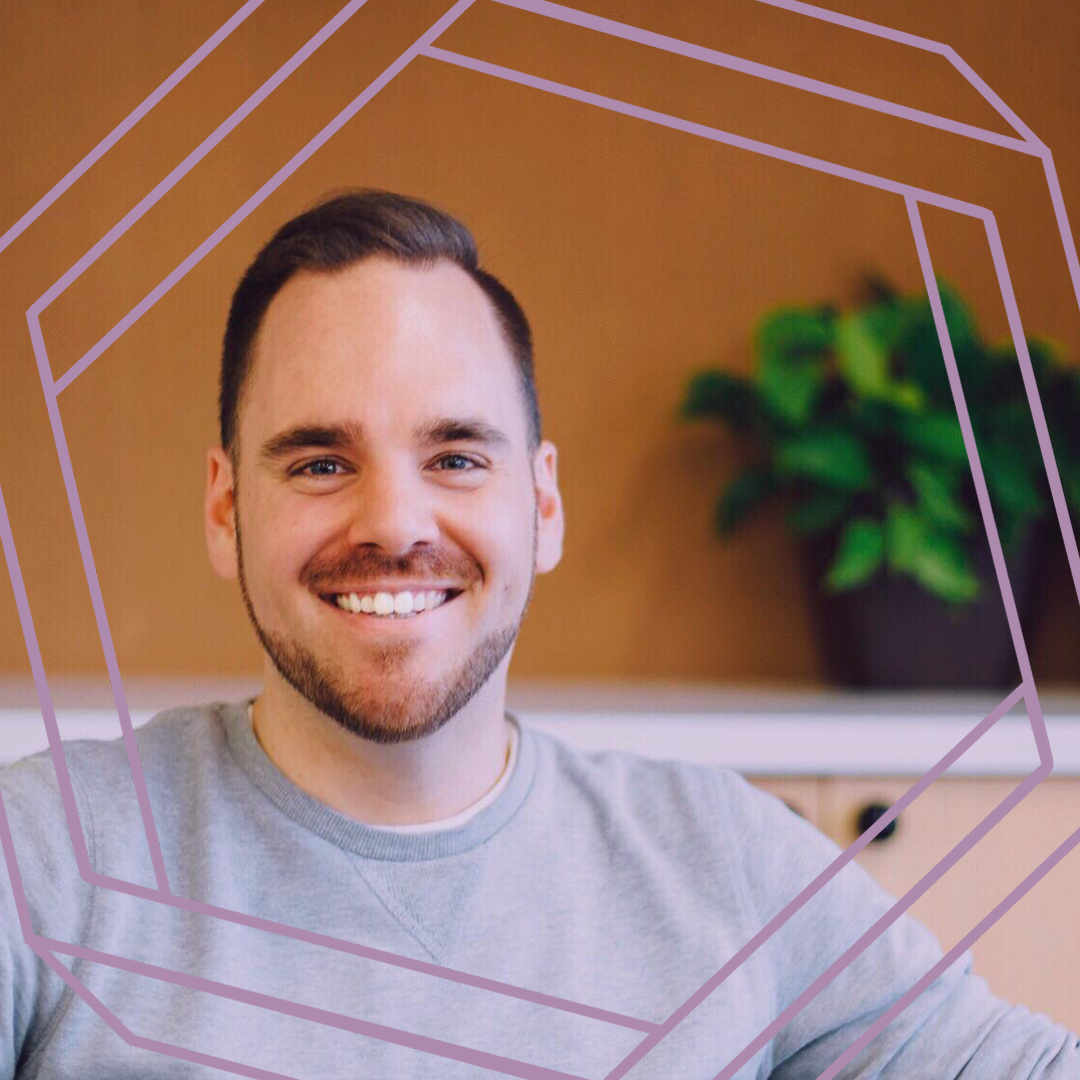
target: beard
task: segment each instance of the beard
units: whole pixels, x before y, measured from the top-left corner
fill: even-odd
[[[273,633],[260,624],[249,595],[244,572],[238,495],[236,491],[236,541],[240,589],[247,613],[260,643],[282,678],[300,695],[347,732],[376,744],[395,744],[417,740],[437,732],[463,708],[487,682],[515,642],[533,593],[539,515],[534,503],[533,539],[529,589],[519,617],[481,639],[462,663],[441,678],[426,680],[401,665],[414,648],[409,641],[368,649],[368,666],[373,673],[369,683],[334,659],[322,660],[298,641]]]

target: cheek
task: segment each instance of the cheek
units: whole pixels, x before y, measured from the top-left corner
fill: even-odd
[[[531,541],[531,531],[522,527],[515,517],[506,513],[505,508],[486,515],[480,523],[474,518],[464,523],[451,534],[444,536],[447,543],[459,545],[485,568],[486,573],[497,578],[515,577],[517,565],[528,557]]]
[[[325,543],[327,530],[321,527],[316,515],[306,514],[301,516],[282,508],[276,510],[267,508],[257,522],[245,523],[243,536],[245,567],[251,572],[256,568],[268,591],[275,591],[275,585],[295,585],[302,568]]]

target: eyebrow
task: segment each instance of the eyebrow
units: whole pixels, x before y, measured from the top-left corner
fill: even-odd
[[[362,426],[358,422],[348,421],[328,424],[301,424],[285,430],[268,438],[261,447],[260,458],[264,463],[274,463],[298,450],[313,448],[344,450],[365,442]],[[512,445],[510,438],[502,431],[486,421],[476,418],[442,417],[420,423],[413,428],[413,440],[418,447],[425,448],[452,442],[473,442],[486,446],[493,452],[508,452]]]

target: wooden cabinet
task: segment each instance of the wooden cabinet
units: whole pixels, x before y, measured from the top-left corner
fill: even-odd
[[[1000,998],[1052,1017],[1073,1031],[1080,1031],[1080,845],[1074,848],[971,945],[975,968]],[[945,950],[951,947],[1012,892],[1015,887],[1080,826],[1080,777],[1049,778],[1036,787],[908,910],[934,933]],[[1015,789],[1022,778],[958,778],[939,779],[899,815],[894,835],[866,846],[856,860],[888,890],[900,898]],[[859,813],[870,804],[892,805],[918,778],[750,777],[753,783],[792,804],[844,849],[857,838]]]

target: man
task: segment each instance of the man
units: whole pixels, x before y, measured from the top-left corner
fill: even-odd
[[[54,970],[27,946],[10,887],[0,909],[0,1077],[111,1079],[221,1075],[339,1078],[525,1076],[712,1078],[742,1054],[740,1078],[815,1079],[940,958],[938,942],[916,921],[903,917],[755,1048],[745,1050],[894,903],[855,863],[848,866],[667,1029],[659,1028],[840,853],[821,833],[730,770],[576,751],[524,727],[505,709],[506,673],[536,576],[559,564],[564,528],[554,445],[541,439],[528,323],[509,291],[479,267],[473,238],[458,221],[417,200],[368,189],[331,198],[281,228],[248,269],[233,298],[223,347],[219,446],[208,453],[206,536],[215,572],[236,580],[265,656],[263,690],[254,698],[163,712],[136,734],[169,891],[164,890],[146,843],[122,741],[66,745],[91,870],[114,884],[88,884],[76,869],[50,757],[41,754],[4,770],[0,782],[33,931],[56,945]],[[1080,1077],[1080,1045],[1064,1028],[993,998],[965,955],[835,1074],[843,1078],[1059,1079]]]

